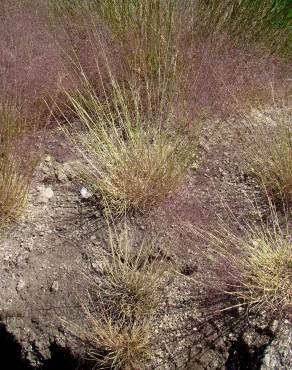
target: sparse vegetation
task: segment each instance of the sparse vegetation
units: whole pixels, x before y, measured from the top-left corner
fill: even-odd
[[[150,352],[149,341],[151,330],[147,321],[144,324],[143,320],[135,324],[128,323],[126,324],[113,322],[110,318],[105,317],[101,318],[94,317],[90,312],[85,310],[86,315],[89,322],[90,326],[86,335],[86,339],[89,351],[88,356],[94,360],[98,364],[103,367],[118,370],[118,369],[133,370],[140,366],[141,366],[141,360]]]
[[[9,219],[13,219],[20,214],[25,203],[32,177],[34,164],[31,158],[27,155],[23,159],[23,154],[17,150],[17,146],[25,141],[23,136],[26,129],[26,122],[17,106],[7,101],[2,101],[0,104],[0,223],[5,224]]]
[[[251,44],[255,42],[266,45],[271,50],[291,53],[291,44],[292,38],[291,25],[292,17],[290,0],[284,0],[280,1],[274,0],[199,0],[199,13],[201,18],[207,32],[214,34],[221,34],[225,32],[232,34],[237,41]]]
[[[292,203],[292,122],[290,109],[283,107],[276,107],[265,111],[264,109],[255,111],[247,117],[247,125],[248,133],[246,133],[244,138],[246,148],[244,156],[244,162],[248,172],[258,179],[259,183],[263,189],[263,192],[276,201]]]
[[[162,265],[155,256],[154,247],[144,242],[135,248],[135,241],[125,225],[124,230],[119,233],[110,229],[108,239],[109,249],[107,254],[102,258],[101,269],[94,284],[90,283],[89,295],[91,304],[81,303],[88,327],[77,328],[87,348],[88,355],[100,365],[114,369],[124,369],[133,370],[141,366],[142,362],[151,352],[151,325],[162,291]]]
[[[273,212],[271,224],[266,224],[262,221],[261,226],[247,225],[241,225],[241,230],[236,232],[224,225],[219,226],[216,232],[195,231],[195,235],[200,236],[202,242],[207,244],[206,249],[202,251],[203,263],[207,271],[204,275],[198,277],[198,281],[206,291],[211,302],[213,298],[218,310],[224,310],[242,306],[249,312],[264,312],[268,315],[287,316],[291,315],[292,301],[291,287],[292,277],[291,267],[292,247],[287,220],[282,225],[275,212]]]
[[[78,149],[82,154],[86,163],[84,167],[79,169],[81,174],[96,194],[118,214],[123,214],[125,210],[130,211],[141,211],[156,204],[177,188],[189,166],[195,158],[196,141],[179,134],[168,116],[156,115],[143,116],[140,93],[132,90],[130,99],[126,94],[124,90],[112,81],[113,95],[110,101],[108,96],[106,101],[101,100],[91,91],[85,95],[74,96],[69,97],[75,113],[82,125],[84,131],[72,137]]]
[[[81,338],[84,346],[76,349],[76,356],[86,354],[97,368],[124,370],[145,369],[145,360],[153,361],[153,338],[157,339],[159,363],[154,359],[152,368],[178,367],[183,358],[188,357],[188,368],[191,354],[202,352],[203,341],[196,352],[196,339],[210,335],[201,317],[224,312],[231,317],[235,309],[254,318],[291,318],[292,249],[291,240],[292,168],[291,74],[292,17],[290,0],[1,0],[0,10],[0,227],[21,214],[32,184],[30,218],[22,219],[0,237],[0,270],[4,302],[4,321],[10,304],[19,303],[19,307],[35,305],[38,325],[28,325],[29,346],[16,352],[28,353],[30,362],[49,369],[55,360],[54,344],[60,334],[56,324],[48,325],[50,312],[61,308],[54,305],[57,299],[69,309],[64,320],[73,335]],[[214,356],[217,368],[228,366],[229,357],[241,357],[236,348],[245,338],[233,339],[236,329],[231,336],[222,336],[218,347],[213,333],[211,354],[200,356],[200,368],[209,368]],[[86,270],[85,292],[78,291],[78,305],[72,305],[72,283],[66,279],[81,268]],[[181,274],[165,273],[160,258],[165,255],[181,267]],[[144,238],[162,230],[164,240],[161,246],[152,245]],[[33,182],[36,149],[43,145],[42,160]],[[214,220],[227,214],[232,209],[233,224],[227,226]],[[109,223],[108,214],[117,222],[104,240],[102,228]],[[22,260],[39,276],[26,282],[30,272],[23,273]],[[179,233],[176,226],[186,219],[191,225]],[[263,342],[250,358],[258,356],[269,342]],[[188,346],[189,355],[176,357],[176,346],[182,352]],[[257,204],[261,218],[250,208],[253,201]],[[122,216],[130,219],[129,225],[120,226]],[[59,246],[69,239],[74,240],[67,249]],[[67,337],[69,346],[72,339],[64,330],[60,343]],[[276,206],[268,216],[267,207],[272,203]],[[256,334],[270,337],[268,329]],[[34,135],[35,122],[42,128]],[[44,359],[46,353],[52,353],[49,362]],[[192,297],[194,282],[197,295]],[[135,229],[138,235],[132,235],[129,230]],[[28,312],[21,320],[30,319]],[[160,351],[162,341],[166,349]],[[214,355],[219,347],[220,356]]]
[[[157,307],[161,293],[159,290],[163,271],[161,267],[162,266],[156,255],[155,245],[151,241],[143,240],[135,248],[135,239],[133,233],[130,233],[125,226],[123,230],[118,234],[110,230],[108,239],[110,248],[109,255],[102,258],[102,267],[103,273],[101,277],[98,277],[98,288],[103,299],[111,309],[110,309],[118,318],[122,312],[125,317],[137,318],[148,317]]]

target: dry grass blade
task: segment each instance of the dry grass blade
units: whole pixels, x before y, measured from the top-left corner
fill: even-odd
[[[85,335],[85,343],[87,347],[87,355],[96,362],[100,368],[123,370],[133,370],[138,368],[145,357],[150,354],[151,344],[150,346],[151,336],[151,327],[148,319],[132,323],[128,321],[123,322],[122,319],[120,321],[112,320],[112,318],[103,313],[103,318],[98,318],[86,309],[83,309],[90,327]]]
[[[89,358],[102,368],[134,370],[141,367],[143,362],[151,353],[152,344],[151,337],[153,319],[162,293],[162,278],[163,270],[162,265],[155,256],[154,247],[142,242],[137,244],[125,225],[124,229],[118,233],[115,229],[109,228],[108,241],[108,251],[101,258],[101,271],[97,272],[95,281],[89,280],[88,296],[80,302],[85,317],[82,326],[69,324],[82,340],[85,346],[85,350]]]
[[[24,138],[23,136],[28,126],[18,107],[14,104],[3,101],[0,104],[0,223],[3,224],[16,217],[20,214],[25,203],[33,173],[35,162],[29,157],[29,153],[20,155],[18,148],[20,143]]]
[[[110,256],[102,258],[103,264],[103,274],[97,278],[101,296],[111,307],[111,311],[116,310],[117,317],[120,315],[132,318],[144,318],[152,314],[155,310],[160,299],[160,293],[161,281],[163,270],[155,255],[154,245],[144,240],[141,241],[139,246],[135,248],[134,237],[126,229],[118,235],[113,234],[111,230],[109,234]]]
[[[1,224],[6,223],[9,219],[13,219],[17,217],[22,211],[23,207],[25,204],[30,185],[31,179],[31,173],[23,173],[23,170],[15,160],[10,161],[7,159],[0,159],[0,220]]]
[[[202,251],[202,264],[204,268],[204,275],[199,273],[197,280],[208,296],[207,301],[216,303],[221,311],[239,306],[245,307],[248,311],[264,312],[269,316],[290,316],[292,307],[292,245],[289,233],[287,220],[281,226],[277,214],[273,213],[271,226],[263,223],[259,226],[249,225],[241,227],[241,231],[234,231],[230,228],[223,225],[215,232],[199,231],[195,229],[195,235],[200,237],[201,241],[207,245],[206,249]]]
[[[245,137],[246,147],[244,155],[244,162],[248,172],[257,178],[264,191],[272,198],[276,201],[283,200],[291,204],[292,200],[292,128],[291,111],[287,108],[275,108],[269,111],[260,110],[255,112],[247,118],[247,128],[249,132]]]
[[[178,187],[194,157],[196,142],[178,133],[167,115],[155,114],[145,115],[141,106],[141,98],[138,91],[127,92],[119,86],[112,79],[112,87],[113,91],[111,98],[107,95],[106,101],[99,99],[91,89],[87,94],[82,94],[69,97],[75,113],[82,127],[82,131],[70,136],[85,160],[85,166],[80,169],[80,173],[97,195],[116,213],[122,215],[125,209],[129,211],[142,211],[156,204]]]
[[[264,231],[253,237],[246,248],[246,253],[241,262],[241,269],[243,273],[242,278],[242,285],[241,289],[232,294],[245,302],[249,305],[258,309],[271,311],[279,309],[281,311],[291,310],[292,306],[292,294],[291,290],[292,278],[292,247],[291,242],[281,235],[271,235]]]

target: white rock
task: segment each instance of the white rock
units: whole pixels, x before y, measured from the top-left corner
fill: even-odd
[[[19,279],[18,283],[17,284],[16,288],[18,292],[23,289],[26,285],[24,280],[23,279]]]
[[[53,190],[50,186],[48,187],[38,187],[39,195],[38,193],[37,201],[40,203],[46,203],[51,199],[53,198],[54,194]]]
[[[59,182],[63,182],[63,183],[68,181],[67,175],[65,174],[64,170],[61,166],[57,166],[55,170],[55,175],[56,177]]]
[[[47,155],[45,159],[45,162],[51,162],[52,159],[50,155]]]
[[[88,198],[92,197],[93,194],[84,187],[82,187],[81,191],[80,189],[80,194],[83,199],[90,199]]]

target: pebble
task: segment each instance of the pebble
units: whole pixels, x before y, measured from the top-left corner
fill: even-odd
[[[68,178],[64,171],[61,167],[57,167],[55,170],[55,175],[58,181],[62,183],[67,182],[68,180]]]
[[[37,189],[39,193],[37,199],[38,202],[41,203],[48,203],[49,200],[53,198],[54,194],[53,190],[50,186],[46,187],[41,186],[37,188]]]
[[[19,279],[19,280],[16,286],[16,289],[18,292],[24,288],[25,286],[26,285],[24,280],[23,279]]]
[[[52,292],[57,292],[59,289],[59,283],[57,280],[53,282],[50,289]]]
[[[80,191],[81,198],[86,199],[90,199],[88,198],[92,197],[93,194],[89,191],[88,190],[87,188],[83,187],[82,188]]]

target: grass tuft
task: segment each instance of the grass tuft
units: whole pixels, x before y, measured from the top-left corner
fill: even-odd
[[[85,310],[89,322],[92,327],[86,336],[86,341],[92,349],[88,351],[88,356],[98,364],[102,368],[107,368],[119,370],[121,369],[128,370],[134,370],[141,366],[141,359],[150,352],[149,343],[151,329],[148,322],[142,322],[138,324],[126,324],[113,322],[110,318],[105,317],[101,319],[95,317],[89,312]]]
[[[221,225],[217,231],[210,233],[205,231],[197,233],[208,246],[203,253],[204,267],[204,276],[199,276],[198,281],[200,281],[209,296],[213,296],[216,303],[223,310],[241,306],[252,312],[264,312],[269,316],[290,316],[292,307],[292,293],[291,289],[292,279],[292,245],[288,227],[288,221],[280,222],[277,215],[273,213],[271,225],[263,222],[260,226],[248,225],[238,232],[233,231],[228,227]]]
[[[17,149],[20,143],[23,143],[24,137],[22,136],[27,128],[27,122],[16,105],[2,100],[0,103],[0,223],[4,224],[8,221],[18,216],[21,212],[25,203],[29,189],[33,173],[34,163],[28,155],[24,155]]]
[[[198,13],[203,30],[214,35],[226,32],[233,36],[234,40],[248,44],[256,43],[264,45],[269,48],[272,52],[279,52],[291,55],[291,45],[292,37],[291,26],[292,18],[291,5],[289,0],[284,0],[280,1],[276,0],[199,0],[198,5]]]
[[[111,231],[109,233],[109,241],[110,249],[109,254],[102,259],[103,271],[102,276],[98,277],[98,284],[103,299],[115,314],[117,318],[122,311],[126,317],[137,318],[141,318],[149,316],[156,308],[160,297],[158,292],[161,279],[162,271],[155,255],[154,245],[145,240],[141,241],[139,247],[135,247],[135,241],[133,237],[126,228],[118,234]]]
[[[102,269],[96,275],[95,283],[90,282],[89,300],[83,300],[81,305],[85,318],[83,326],[75,328],[85,344],[87,355],[103,368],[134,370],[141,367],[143,362],[151,352],[151,326],[162,292],[162,266],[154,254],[154,248],[146,243],[136,244],[126,227],[120,232],[109,230],[108,243],[109,250],[101,259]]]
[[[259,182],[264,192],[267,192],[268,196],[275,201],[285,201],[290,205],[292,202],[292,128],[291,111],[286,108],[275,108],[268,111],[260,110],[255,112],[247,118],[247,125],[248,133],[245,137],[246,149],[244,155],[244,162],[248,172],[252,174]]]
[[[160,112],[144,113],[139,92],[134,91],[128,92],[123,89],[112,81],[113,94],[104,101],[91,92],[69,97],[76,116],[82,127],[81,133],[77,133],[71,137],[85,160],[85,164],[80,170],[81,175],[100,198],[104,204],[109,205],[114,213],[122,214],[126,211],[142,211],[158,203],[179,186],[189,166],[194,159],[196,142],[179,133],[168,115]]]

